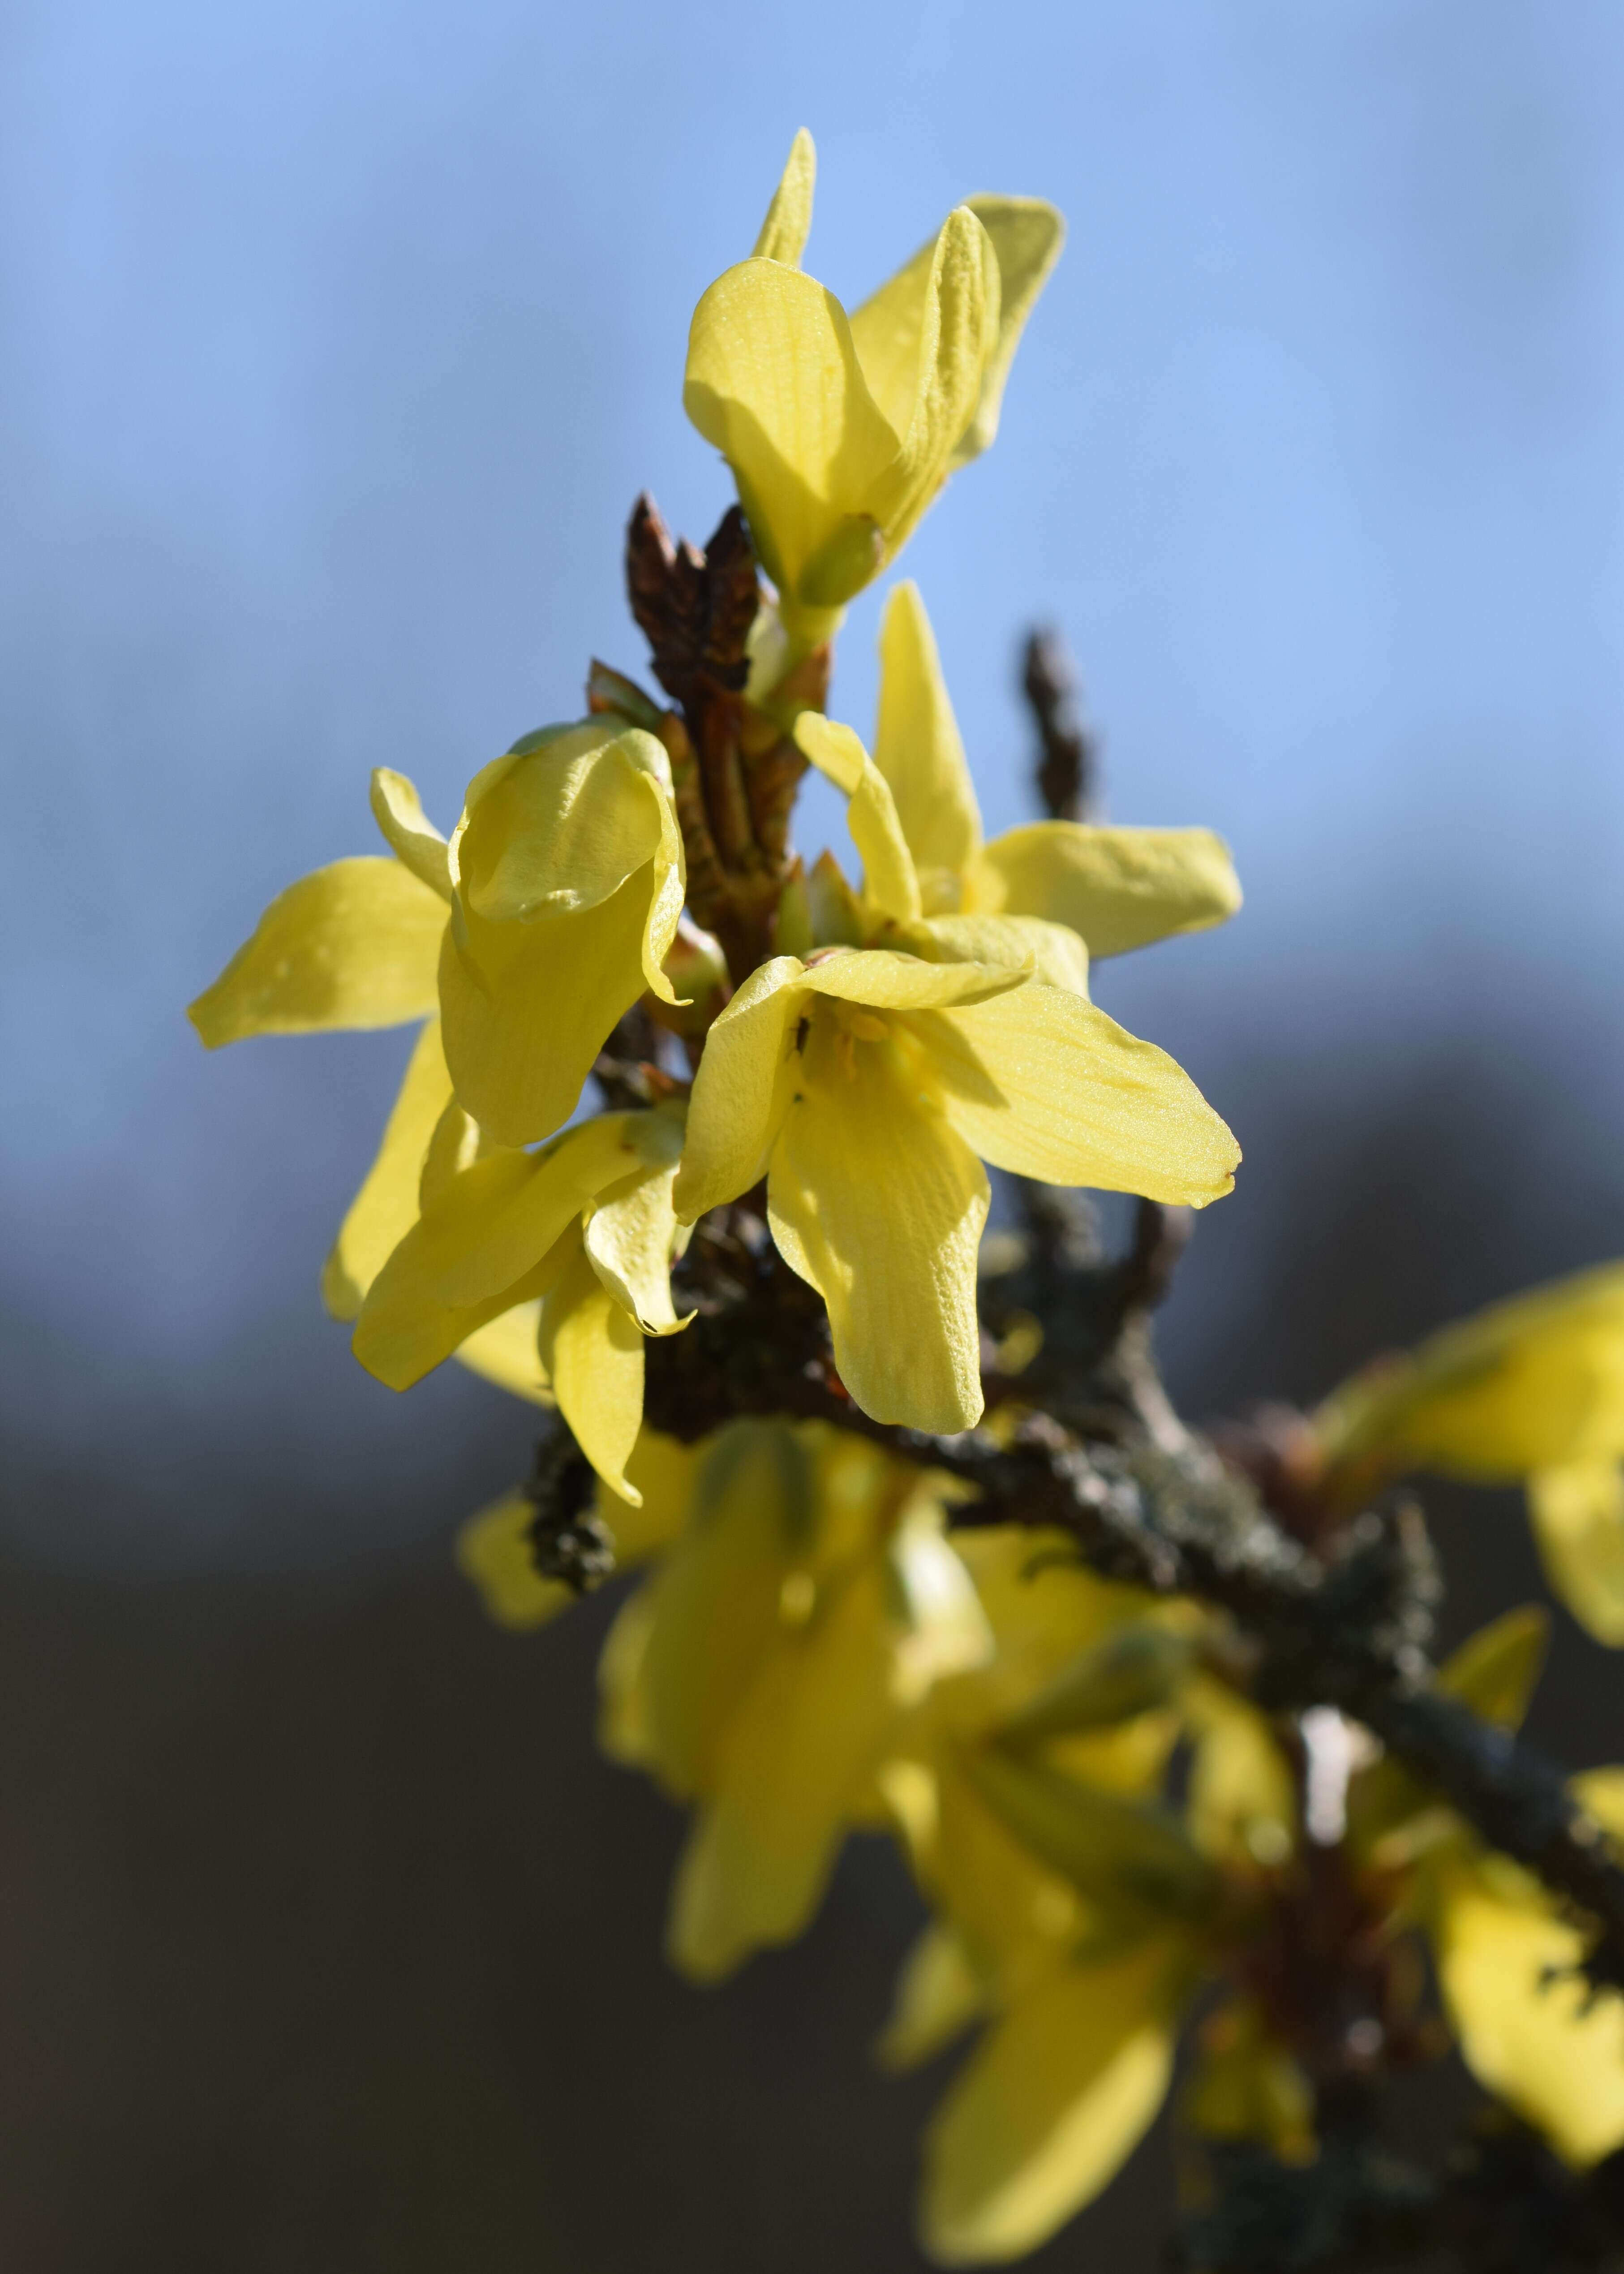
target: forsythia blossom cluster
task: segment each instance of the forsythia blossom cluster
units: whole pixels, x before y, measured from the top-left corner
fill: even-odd
[[[828,856],[779,909],[776,942],[704,1031],[690,1089],[651,1112],[573,1120],[593,1063],[617,1021],[637,1000],[681,1009],[672,975],[687,876],[669,751],[656,732],[613,709],[528,734],[473,777],[448,840],[425,817],[414,786],[387,768],[374,773],[371,804],[387,853],[336,862],[285,892],[191,1014],[210,1046],[252,1035],[426,1021],[377,1161],[341,1232],[323,1285],[367,1368],[401,1389],[455,1353],[529,1394],[550,1393],[603,1480],[621,1494],[642,1413],[643,1337],[680,1330],[668,1276],[695,1221],[765,1182],[768,1221],[781,1255],[827,1302],[839,1377],[871,1417],[934,1431],[967,1427],[981,1412],[974,1269],[990,1195],[984,1165],[1199,1206],[1229,1190],[1238,1153],[1229,1131],[1177,1065],[1088,1002],[1088,959],[1220,920],[1239,902],[1227,854],[1209,833],[1035,824],[986,845],[923,604],[905,584],[887,611],[877,752],[810,709],[785,720],[802,755],[844,790],[864,874],[854,890]],[[812,635],[826,639],[839,606],[892,555],[950,471],[988,443],[1019,328],[1059,245],[1059,221],[1047,207],[993,198],[956,210],[937,238],[852,318],[797,266],[810,214],[811,144],[800,137],[754,255],[718,280],[695,313],[685,399],[697,425],[727,456],[778,603],[763,613],[752,680],[763,704]]]
[[[800,135],[752,254],[711,284],[694,313],[683,401],[728,465],[765,576],[737,693],[749,736],[818,770],[843,796],[861,875],[788,862],[756,954],[741,968],[695,920],[685,729],[628,681],[595,672],[588,716],[528,734],[473,776],[447,837],[395,771],[372,777],[380,853],[338,861],[289,887],[191,1012],[203,1041],[417,1023],[418,1034],[376,1158],[336,1237],[321,1287],[365,1367],[402,1390],[452,1356],[560,1416],[594,1470],[619,1568],[645,1570],[620,1608],[601,1660],[602,1742],[693,1810],[668,1930],[674,1962],[708,1982],[807,1925],[851,1831],[893,1836],[930,1911],[876,2050],[902,2070],[980,2031],[929,2127],[920,2217],[925,2246],[947,2264],[1008,2259],[1033,2248],[1107,2183],[1166,2097],[1178,2029],[1207,1994],[1182,2116],[1199,2138],[1259,2141],[1288,2162],[1314,2155],[1313,2091],[1267,1954],[1304,1884],[1302,1764],[1237,1681],[1214,1615],[1105,1585],[1045,1536],[1011,1527],[949,1531],[959,1487],[921,1463],[819,1420],[736,1419],[688,1446],[643,1426],[646,1344],[688,1325],[676,1269],[703,1219],[747,1201],[826,1310],[838,1383],[874,1422],[948,1434],[983,1416],[977,1273],[992,1169],[1199,1207],[1229,1191],[1239,1153],[1228,1129],[1177,1065],[1089,1000],[1090,962],[1221,922],[1240,903],[1227,850],[1210,832],[1035,822],[987,840],[929,618],[912,583],[886,599],[873,749],[823,710],[819,673],[846,602],[891,564],[944,482],[991,443],[1017,341],[1061,247],[1059,216],[1037,200],[976,197],[853,313],[803,270],[814,154]],[[1548,1898],[1393,1766],[1354,1748],[1335,1799],[1344,1899],[1369,1929],[1374,2011],[1394,2044],[1417,2029],[1424,1937],[1468,2064],[1578,2166],[1624,2143],[1624,2001],[1547,1982],[1582,1946]],[[1624,1275],[1611,1270],[1492,1313],[1346,1385],[1313,1419],[1306,1462],[1328,1507],[1418,1467],[1527,1484],[1554,1582],[1602,1639],[1624,1642]],[[535,1555],[536,1501],[518,1492],[465,1528],[459,1559],[500,1623],[539,1628],[575,1600]],[[1539,1617],[1519,1613],[1466,1647],[1440,1680],[1507,1728],[1522,1714],[1544,1638]],[[657,1072],[645,1106],[583,1112],[582,1098],[611,1032],[639,1004],[685,1047],[687,1073]],[[1584,1782],[1596,1817],[1624,1833],[1624,1770]]]

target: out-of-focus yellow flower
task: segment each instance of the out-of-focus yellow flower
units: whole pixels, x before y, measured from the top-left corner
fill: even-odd
[[[1624,1998],[1613,1992],[1593,1992],[1577,1972],[1586,1943],[1539,1883],[1505,1856],[1485,1850],[1455,1812],[1392,1760],[1382,1758],[1355,1776],[1349,1795],[1349,1826],[1354,1851],[1394,1886],[1398,1913],[1421,1926],[1432,1945],[1445,2007],[1465,2063],[1486,2090],[1542,2132],[1563,2159],[1581,2169],[1624,2146]],[[1507,1614],[1471,1638],[1440,1670],[1437,1686],[1507,1731],[1520,1725],[1538,1674],[1549,1628],[1545,1614],[1531,1607]],[[1624,1771],[1603,1768],[1573,1779],[1574,1791],[1607,1835],[1624,1838]]]
[[[669,758],[657,738],[611,713],[575,725],[549,727],[526,736],[474,779],[448,847],[441,848],[452,909],[438,968],[445,1052],[459,1100],[492,1139],[516,1147],[549,1135],[573,1111],[592,1063],[615,1023],[646,987],[666,1004],[677,998],[661,966],[674,940],[685,894],[684,855],[672,795]]]
[[[427,1156],[443,1121],[455,1143],[465,1142],[440,1038],[437,978],[452,898],[445,841],[425,817],[416,788],[402,775],[380,768],[372,777],[372,807],[395,857],[365,856],[336,862],[297,883],[272,903],[252,937],[188,1013],[209,1049],[252,1035],[369,1028],[425,1020],[377,1156],[346,1218],[322,1273],[322,1297],[335,1318],[354,1320],[373,1276],[416,1219]],[[476,1330],[455,1354],[473,1370],[532,1402],[548,1402],[536,1344],[538,1306],[530,1304]]]
[[[961,1541],[999,1645],[989,1664],[937,1686],[881,1779],[934,1917],[905,1964],[893,2014],[876,2052],[893,2070],[933,2057],[976,2019],[989,2023],[928,2128],[919,2218],[924,2248],[944,2264],[1006,2261],[1035,2248],[1107,2184],[1152,2120],[1167,2090],[1178,2021],[1202,1966],[1202,1931],[1217,1899],[1214,1869],[1171,1818],[1147,1803],[1180,1727],[1176,1704],[1191,1672],[1187,1606],[1169,1606],[1147,1618],[1145,1601],[1071,1565],[1042,1562],[1042,1540],[997,1532]]]
[[[801,747],[848,792],[852,832],[865,862],[865,900],[846,903],[853,930],[885,946],[837,945],[776,959],[756,970],[711,1028],[695,1081],[676,1202],[685,1223],[767,1178],[768,1216],[779,1252],[826,1300],[838,1372],[861,1406],[877,1419],[944,1432],[973,1426],[981,1411],[974,1261],[989,1200],[983,1162],[1058,1184],[1086,1185],[1199,1206],[1231,1189],[1238,1150],[1229,1130],[1171,1058],[1123,1030],[1085,999],[1086,955],[1075,933],[1031,916],[923,916],[916,875],[887,785],[853,734],[808,712],[796,725]]]
[[[726,272],[704,294],[693,317],[683,400],[691,420],[731,464],[760,560],[778,588],[780,614],[793,649],[803,651],[833,632],[842,606],[894,556],[951,471],[979,455],[996,433],[1002,394],[1019,334],[1062,245],[1063,224],[1052,207],[1036,200],[979,196],[955,209],[936,236],[853,314],[798,266],[811,217],[814,161],[810,137],[801,132],[751,258]]]
[[[1114,955],[1162,938],[1214,925],[1239,909],[1242,895],[1227,847],[1214,832],[1201,829],[1132,829],[1045,820],[1016,826],[988,843],[931,628],[916,585],[905,581],[889,597],[882,628],[880,692],[874,760],[892,794],[898,819],[916,866],[925,913],[1006,914],[1049,919],[1079,933],[1092,958]]]
[[[367,1369],[395,1389],[408,1388],[497,1316],[537,1303],[539,1363],[561,1412],[594,1468],[631,1502],[637,1494],[623,1472],[641,1427],[644,1335],[674,1333],[682,1323],[673,1308],[669,1268],[682,1241],[672,1209],[672,1187],[682,1140],[682,1109],[665,1105],[652,1111],[603,1115],[571,1128],[538,1152],[483,1148],[477,1128],[463,1116],[462,1143],[432,1154],[423,1178],[421,1212],[369,1285],[355,1329],[355,1352]]]
[[[1410,1471],[1426,1470],[1489,1485],[1525,1481],[1536,1537],[1552,1587],[1598,1640],[1624,1645],[1624,1267],[1610,1264],[1538,1289],[1441,1330],[1405,1357],[1378,1360],[1335,1391],[1313,1419],[1333,1487],[1350,1504],[1387,1480]]]
[[[712,1439],[690,1488],[679,1478],[665,1522],[673,1544],[652,1579],[626,1605],[605,1649],[602,1740],[612,1755],[649,1769],[697,1811],[673,1892],[669,1944],[673,1962],[696,1980],[719,1979],[758,1947],[792,1939],[817,1908],[845,1832],[860,1814],[874,1772],[901,1718],[935,1681],[986,1655],[990,1641],[970,1579],[942,1533],[942,1505],[928,1478],[866,1442],[816,1424],[740,1421]]]

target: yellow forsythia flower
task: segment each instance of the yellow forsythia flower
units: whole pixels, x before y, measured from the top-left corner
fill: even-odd
[[[1441,1330],[1404,1358],[1378,1360],[1335,1391],[1313,1419],[1333,1483],[1349,1501],[1407,1471],[1427,1470],[1487,1484],[1526,1482],[1536,1540],[1552,1586],[1598,1640],[1624,1645],[1624,1264],[1613,1263],[1543,1287]]]
[[[669,757],[657,738],[609,713],[576,725],[550,727],[526,736],[474,779],[447,853],[452,913],[439,965],[445,1052],[459,1098],[485,1131],[514,1147],[547,1136],[570,1114],[604,1039],[645,987],[669,1004],[676,998],[661,966],[674,940],[685,895],[684,856],[672,796]]]
[[[369,1371],[397,1390],[411,1385],[494,1317],[536,1304],[538,1347],[544,1377],[583,1451],[602,1477],[634,1505],[638,1495],[623,1472],[641,1427],[644,1336],[673,1333],[681,1326],[672,1305],[669,1267],[682,1240],[672,1208],[672,1187],[682,1141],[682,1109],[670,1104],[650,1111],[604,1115],[573,1126],[538,1151],[483,1148],[477,1128],[463,1116],[467,1158],[452,1148],[424,1174],[422,1211],[373,1279],[362,1305],[354,1336],[355,1352]]]
[[[984,1656],[991,1645],[970,1580],[942,1532],[942,1506],[926,1476],[864,1441],[816,1424],[736,1421],[710,1442],[692,1487],[691,1503],[656,1575],[625,1607],[604,1651],[602,1741],[615,1757],[647,1768],[697,1811],[673,1891],[669,1943],[673,1962],[695,1979],[716,1980],[763,1945],[784,1943],[803,1930],[819,1902],[845,1833],[860,1811],[876,1766],[900,1719],[936,1679]]]
[[[691,420],[731,464],[759,557],[778,590],[780,613],[793,647],[803,650],[832,633],[841,609],[896,553],[951,471],[978,455],[994,438],[1004,386],[1023,324],[1061,247],[1061,218],[1041,201],[981,196],[955,209],[936,237],[853,314],[798,266],[810,220],[814,165],[810,137],[801,132],[751,258],[726,272],[703,296],[692,322],[683,400]]]
[[[380,769],[372,777],[372,806],[395,855],[340,861],[299,881],[271,904],[253,934],[188,1013],[210,1050],[247,1036],[372,1028],[425,1019],[377,1156],[324,1268],[321,1293],[334,1317],[353,1320],[378,1269],[418,1214],[420,1180],[435,1132],[454,1103],[437,1016],[438,975],[452,896],[445,841],[424,817],[417,791],[403,776]],[[456,1353],[462,1362],[522,1397],[542,1402],[548,1397],[536,1350],[536,1306],[477,1329]]]
[[[891,2017],[876,2051],[885,2067],[900,2070],[933,2057],[976,2020],[989,2025],[940,2104],[926,2135],[919,2219],[924,2248],[944,2264],[1005,2261],[1036,2248],[1106,2185],[1147,2127],[1166,2094],[1180,2014],[1200,1967],[1197,1919],[1206,1914],[1214,1883],[1210,1867],[1171,1823],[1139,1804],[1159,1781],[1179,1726],[1172,1705],[1190,1664],[1179,1606],[1146,1619],[1143,1599],[1106,1585],[1073,1563],[1032,1566],[1047,1544],[1032,1534],[997,1531],[959,1540],[999,1646],[989,1664],[937,1685],[882,1774],[883,1788],[934,1916],[905,1963]]]
[[[924,916],[917,876],[888,786],[852,732],[805,712],[795,728],[802,749],[849,793],[851,831],[865,862],[865,900],[846,910],[860,937],[886,944],[815,945],[807,959],[782,954],[756,970],[710,1029],[695,1081],[675,1205],[684,1223],[748,1190],[765,1173],[771,1231],[786,1261],[825,1298],[838,1372],[860,1405],[876,1419],[944,1432],[973,1426],[982,1412],[974,1263],[990,1195],[982,1162],[1059,1185],[1084,1185],[1200,1206],[1230,1190],[1239,1151],[1229,1131],[1170,1058],[1129,1035],[1085,999],[1086,954],[1074,932],[1031,916]]]
[[[1204,829],[1130,829],[1056,820],[1021,825],[985,843],[981,818],[931,628],[916,585],[905,581],[889,597],[882,627],[880,691],[874,759],[892,793],[898,819],[917,869],[926,913],[1007,914],[1051,919],[1079,933],[1092,958],[1107,956],[1220,922],[1240,907],[1241,893],[1227,847],[1215,834]]]

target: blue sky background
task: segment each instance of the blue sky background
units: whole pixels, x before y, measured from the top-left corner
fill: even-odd
[[[1,1425],[53,1452],[62,1480],[6,1517],[19,1541],[79,1562],[274,1563],[393,1551],[401,1533],[368,1479],[405,1442],[429,1470],[501,1402],[461,1378],[398,1402],[359,1374],[314,1299],[320,1257],[376,1139],[404,1037],[251,1044],[207,1060],[180,1014],[278,888],[311,866],[370,846],[368,768],[402,767],[447,825],[467,776],[527,727],[576,712],[588,656],[643,666],[620,591],[620,531],[639,487],[702,538],[730,493],[679,403],[688,315],[710,276],[747,251],[795,126],[817,136],[821,188],[808,266],[854,302],[975,188],[1043,193],[1068,213],[1071,245],[1021,348],[996,449],[950,488],[905,557],[932,610],[991,826],[1026,812],[1014,648],[1034,616],[1059,621],[1082,664],[1116,819],[1217,825],[1235,844],[1249,904],[1234,927],[1104,974],[1107,1005],[1187,1062],[1267,1170],[1270,1096],[1422,1056],[1459,1031],[1589,1090],[1593,1117],[1549,1132],[1550,1174],[1581,1175],[1619,1100],[1624,812],[1624,18],[1613,0],[1040,0],[1019,11],[876,0],[807,10],[233,0],[230,7],[23,0],[0,19],[0,749],[11,855],[0,913]],[[353,1525],[268,1518],[243,1480],[255,1445],[353,1481]],[[74,1492],[74,1451],[125,1443],[171,1491],[161,1517]],[[877,594],[853,610],[831,707],[868,727]]]

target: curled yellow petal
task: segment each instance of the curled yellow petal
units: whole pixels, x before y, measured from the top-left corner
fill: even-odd
[[[642,1333],[618,1300],[604,1287],[577,1238],[561,1244],[570,1251],[560,1274],[544,1291],[538,1338],[541,1359],[560,1412],[593,1468],[621,1499],[635,1508],[642,1495],[624,1473],[641,1428],[644,1369]]]
[[[417,789],[407,777],[391,769],[380,768],[373,771],[371,786],[371,806],[376,822],[398,860],[447,904],[453,897],[447,840],[425,816]]]
[[[901,437],[901,448],[868,506],[885,535],[889,553],[894,554],[938,491],[980,404],[984,376],[997,348],[1000,286],[996,258],[985,229],[968,207],[959,207],[947,218],[933,248],[922,305],[912,398],[882,395]]]
[[[601,904],[652,858],[659,844],[662,794],[669,801],[669,763],[660,743],[643,730],[602,718],[538,732],[485,770],[471,785],[453,845],[457,890],[470,908],[493,923],[566,914]]]
[[[957,447],[952,462],[955,468],[968,463],[991,444],[996,433],[1003,394],[1019,341],[1027,319],[1061,252],[1064,237],[1064,222],[1055,207],[1040,200],[979,194],[966,201],[989,236],[996,261],[1000,282],[996,344],[985,363],[977,411]]]
[[[253,934],[187,1013],[209,1050],[250,1035],[385,1027],[428,1016],[436,1007],[435,974],[447,913],[443,902],[396,859],[364,856],[335,862],[291,885],[268,906]]]
[[[811,134],[804,127],[796,132],[784,171],[753,249],[754,256],[796,267],[800,263],[811,222],[816,173],[816,150]]]
[[[546,1136],[568,1118],[606,1036],[645,985],[642,960],[652,872],[635,873],[607,901],[571,915],[499,925],[469,915],[461,927],[447,926],[439,971],[446,1055],[459,1096],[483,1127],[506,1144],[519,1146]]]
[[[795,739],[803,754],[849,797],[848,825],[863,862],[865,895],[883,913],[906,922],[921,914],[920,885],[890,787],[852,729],[809,711],[801,713],[796,723]]]
[[[583,1219],[586,1253],[602,1284],[647,1335],[666,1335],[679,1330],[688,1320],[677,1315],[673,1304],[670,1274],[679,1229],[672,1201],[674,1166],[641,1175],[589,1204]]]

